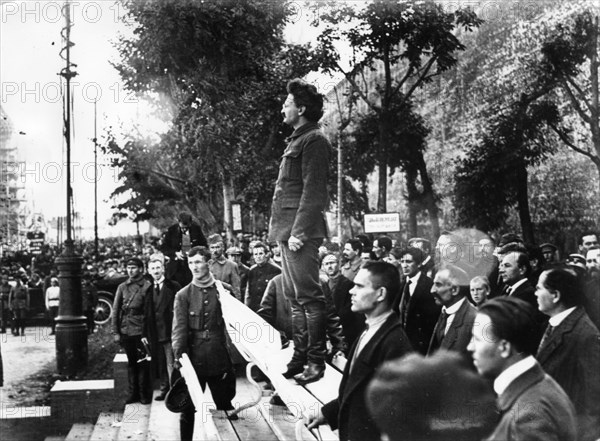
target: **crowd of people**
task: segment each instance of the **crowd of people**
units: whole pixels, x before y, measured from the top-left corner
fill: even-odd
[[[109,252],[102,263],[86,260],[84,271],[93,285],[94,277],[121,278],[114,298],[111,332],[128,357],[129,402],[150,403],[154,376],[159,378],[160,390],[155,400],[166,400],[168,409],[180,412],[181,440],[193,439],[194,409],[189,399],[181,399],[180,358],[187,354],[203,389],[207,384],[218,409],[231,410],[236,390],[235,373],[223,317],[222,300],[233,296],[280,331],[282,347],[293,341],[293,354],[282,376],[303,385],[322,379],[328,361],[346,359],[338,396],[309,418],[309,429],[326,423],[339,431],[340,440],[479,440],[598,440],[600,435],[600,248],[596,232],[583,233],[578,248],[561,260],[553,244],[532,246],[513,233],[494,238],[473,230],[443,231],[434,243],[418,236],[401,243],[386,235],[358,235],[342,244],[328,241],[325,215],[330,145],[317,124],[323,113],[323,98],[311,84],[292,79],[282,113],[284,123],[294,128],[283,154],[275,189],[268,234],[231,243],[221,234],[205,235],[189,213],[181,213],[159,242],[112,257]],[[7,308],[13,312],[28,301],[19,276],[7,290]],[[55,314],[53,275],[48,272],[47,308]],[[23,326],[16,313],[13,327]]]
[[[538,433],[533,439],[596,440],[600,435],[600,250],[596,233],[583,234],[578,249],[561,260],[556,251],[544,256],[543,247],[529,247],[514,233],[495,239],[479,233],[479,240],[460,232],[443,232],[433,247],[426,238],[413,238],[402,244],[387,236],[370,237],[362,234],[341,244],[324,240],[318,248],[318,284],[325,300],[326,318],[322,324],[326,342],[325,360],[343,356],[348,362],[338,399],[324,406],[311,422],[311,427],[326,423],[339,430],[340,439],[379,439],[383,432],[391,439],[446,439],[450,432],[454,439],[481,439],[485,431],[493,439],[520,439],[525,434]],[[121,296],[115,299],[113,331],[121,340],[133,337],[136,343],[129,350],[132,375],[130,401],[150,402],[150,370],[141,373],[145,339],[150,348],[160,347],[160,399],[164,399],[177,374],[179,356],[188,353],[203,386],[208,384],[219,409],[230,409],[235,392],[235,380],[218,296],[232,295],[280,331],[283,346],[294,340],[293,295],[285,288],[279,243],[256,240],[233,246],[219,233],[183,248],[190,233],[187,216],[176,223],[183,238],[171,255],[185,264],[171,267],[166,248],[155,250],[146,261],[136,257],[126,262],[129,279],[118,288]],[[182,410],[182,439],[192,438],[193,413],[188,407]],[[438,405],[424,402],[418,388],[437,390]],[[149,292],[147,304],[135,304],[138,290]],[[443,430],[424,420],[428,417],[444,419]],[[451,406],[456,419],[448,418],[441,405]],[[144,325],[138,328],[123,324],[126,317]],[[443,381],[423,375],[430,371],[445,376]],[[407,386],[404,376],[420,383]],[[473,407],[473,399],[480,399],[481,406]],[[442,390],[456,398],[443,397]]]

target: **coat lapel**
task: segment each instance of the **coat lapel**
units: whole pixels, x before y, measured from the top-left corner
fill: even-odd
[[[579,306],[560,323],[544,343],[543,347],[541,347],[536,357],[537,360],[541,363],[547,360],[550,355],[558,348],[562,345],[562,342],[565,335],[573,332],[576,325],[583,315],[585,311]]]
[[[503,413],[510,409],[514,403],[524,392],[535,384],[543,380],[544,376],[544,373],[539,364],[536,363],[535,366],[525,372],[514,380],[498,398],[498,404],[499,410]]]
[[[340,386],[340,402],[343,403],[346,399],[366,378],[370,378],[374,371],[373,360],[374,352],[383,338],[387,335],[392,328],[396,326],[400,326],[397,315],[392,313],[358,355],[353,364],[351,374],[350,371],[351,363],[347,363],[344,373],[343,380]],[[358,339],[354,345],[348,359],[352,360]]]

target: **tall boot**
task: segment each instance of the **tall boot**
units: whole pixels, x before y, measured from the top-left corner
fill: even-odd
[[[140,400],[139,382],[138,378],[137,369],[134,367],[128,366],[128,377],[129,395],[126,400],[125,404],[129,404],[137,402]]]
[[[291,360],[287,365],[287,370],[282,374],[286,378],[290,378],[302,372],[307,361],[307,354],[308,338],[306,317],[304,313],[304,310],[300,304],[294,300],[291,302],[292,306],[292,328],[294,347],[294,352]]]
[[[324,302],[316,301],[303,305],[306,316],[307,332],[308,336],[307,353],[307,366],[301,374],[294,377],[299,384],[305,384],[316,381],[324,376],[326,353],[326,337],[327,315],[326,307]]]
[[[151,373],[150,375],[150,361],[144,361],[138,364],[138,383],[140,399],[141,404],[150,404],[152,400]]]

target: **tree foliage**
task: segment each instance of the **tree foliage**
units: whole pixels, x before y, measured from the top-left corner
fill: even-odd
[[[289,12],[287,4],[265,0],[182,2],[128,1],[129,19],[135,23],[134,37],[119,42],[121,61],[116,65],[128,89],[153,96],[159,104],[167,103],[173,111],[172,127],[159,141],[150,144],[134,135],[120,144],[117,136],[112,136],[106,147],[121,157],[123,184],[115,193],[129,192],[132,196],[120,208],[133,210],[138,216],[153,217],[160,205],[177,203],[189,207],[210,229],[219,228],[223,219],[227,222],[228,202],[236,198],[265,214],[272,194],[272,183],[277,172],[278,148],[282,145],[284,135],[280,116],[281,100],[287,79],[307,74],[313,67],[308,47],[284,45],[282,33]]]
[[[354,96],[367,106],[374,116],[377,126],[377,136],[378,154],[376,158],[379,175],[378,211],[386,212],[388,160],[394,156],[393,122],[398,122],[397,112],[410,104],[410,100],[416,90],[431,81],[435,77],[456,65],[456,54],[465,48],[455,36],[456,29],[461,28],[468,31],[478,26],[481,22],[471,10],[459,9],[454,12],[445,12],[442,6],[432,1],[390,1],[376,0],[367,3],[363,8],[346,5],[333,5],[330,12],[321,17],[326,24],[326,28],[319,37],[319,49],[323,70],[341,72],[352,87]],[[417,174],[421,174],[423,189],[421,197],[426,200],[435,235],[437,231],[437,209],[433,189],[419,145],[404,144],[401,149],[408,151],[402,157],[414,157],[417,162],[407,165],[409,181],[414,185]],[[344,67],[345,62],[336,48],[341,41],[353,50],[349,68]]]

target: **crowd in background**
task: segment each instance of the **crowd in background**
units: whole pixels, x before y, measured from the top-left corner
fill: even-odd
[[[359,235],[342,244],[326,241],[319,249],[321,264],[321,282],[328,304],[327,336],[330,362],[334,357],[346,356],[365,330],[365,318],[353,312],[351,291],[359,269],[366,261],[385,261],[397,268],[400,284],[391,304],[414,351],[424,357],[431,357],[441,349],[456,353],[471,366],[477,351],[473,328],[480,311],[496,307],[493,299],[514,298],[522,300],[514,308],[526,303],[532,310],[532,341],[529,352],[567,395],[583,439],[597,439],[600,435],[600,356],[598,352],[600,317],[600,249],[597,233],[589,232],[582,235],[578,248],[560,257],[557,248],[548,243],[537,246],[526,244],[517,234],[506,234],[495,239],[486,235],[444,231],[435,244],[424,238],[412,238],[405,243],[400,243],[385,235],[373,236]],[[292,337],[290,310],[281,281],[281,254],[277,243],[267,243],[266,234],[240,235],[230,241],[222,234],[215,234],[197,241],[187,230],[192,222],[188,215],[176,224],[183,232],[184,239],[169,239],[169,233],[143,244],[131,240],[107,239],[102,241],[99,255],[95,255],[92,242],[81,243],[78,250],[83,257],[84,312],[88,315],[89,331],[93,332],[93,309],[97,299],[94,286],[100,279],[114,279],[119,283],[128,279],[127,267],[132,258],[140,260],[146,279],[153,281],[146,269],[153,256],[160,255],[166,276],[180,287],[188,284],[192,278],[182,267],[173,266],[177,261],[186,259],[186,251],[199,244],[210,251],[209,265],[214,278],[222,281],[232,294],[279,330],[284,346]],[[33,295],[41,296],[53,333],[59,298],[58,275],[54,262],[58,250],[46,246],[34,259],[19,255],[2,261],[0,295],[2,333],[9,327],[14,335],[23,335]],[[562,324],[578,325],[576,332],[566,333],[549,348],[547,331]],[[169,383],[168,378],[161,383],[165,394]],[[416,358],[409,363],[426,368]],[[512,314],[516,317],[523,311],[519,310]],[[173,372],[170,359],[168,373]]]

